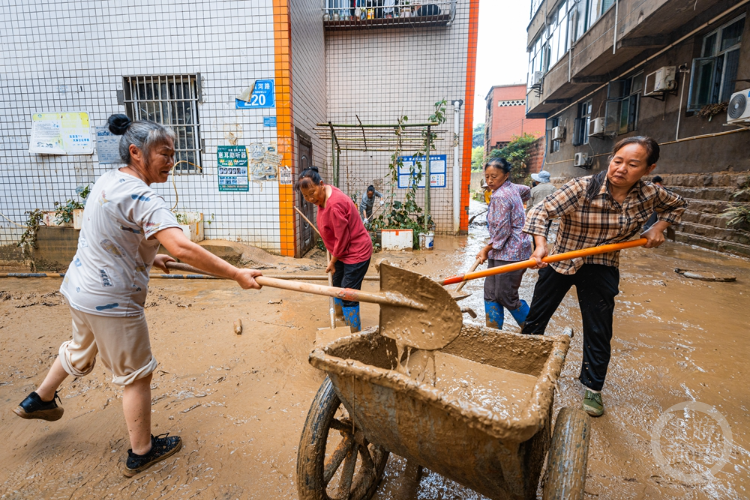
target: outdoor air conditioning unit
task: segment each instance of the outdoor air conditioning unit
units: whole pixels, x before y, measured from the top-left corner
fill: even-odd
[[[559,126],[552,128],[551,133],[553,142],[554,141],[563,141],[564,139],[565,131],[565,127],[563,126]]]
[[[589,125],[589,129],[588,133],[589,137],[601,137],[605,135],[605,117],[600,117],[596,118],[590,120]]]
[[[588,153],[575,153],[574,164],[575,167],[588,168],[591,166],[590,159]]]
[[[541,83],[543,76],[543,72],[539,71],[534,71],[531,76],[531,87],[535,87],[541,84]]]
[[[665,92],[673,90],[676,88],[677,82],[675,78],[676,70],[675,66],[661,67],[656,71],[647,75],[645,79],[644,92],[643,96],[651,96],[657,94],[661,94]]]
[[[727,123],[730,124],[744,122],[750,122],[750,88],[742,91],[734,93],[731,97],[728,107]]]

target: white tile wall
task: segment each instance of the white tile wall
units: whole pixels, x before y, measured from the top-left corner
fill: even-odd
[[[207,219],[214,213],[214,222],[206,227],[206,237],[245,241],[273,251],[279,251],[278,211],[278,185],[274,182],[252,184],[249,193],[218,193],[216,171],[216,146],[228,143],[224,137],[225,125],[240,125],[242,133],[238,144],[276,141],[276,129],[263,127],[263,116],[275,116],[275,110],[234,110],[234,98],[257,78],[274,78],[274,48],[271,0],[227,1],[178,0],[122,2],[104,1],[5,0],[0,18],[0,184],[5,196],[0,197],[0,212],[22,224],[28,211],[37,208],[52,210],[55,202],[74,197],[76,186],[94,182],[110,165],[99,165],[97,156],[40,156],[27,153],[33,111],[88,111],[93,126],[103,126],[110,114],[125,112],[117,103],[116,90],[121,89],[123,75],[202,74],[203,102],[198,108],[205,147],[202,157],[204,174],[176,176],[180,210],[202,211]],[[15,243],[23,230],[0,218],[0,244]],[[171,205],[175,197],[171,182],[157,187]]]
[[[328,32],[326,38],[326,50],[328,105],[328,117],[334,123],[357,123],[355,114],[365,123],[395,123],[400,116],[407,115],[410,123],[425,123],[434,110],[434,103],[447,98],[447,122],[441,126],[443,141],[437,141],[435,154],[447,154],[447,174],[446,187],[431,189],[431,205],[433,218],[438,232],[452,232],[452,176],[454,160],[453,140],[454,122],[451,100],[465,99],[469,12],[469,0],[458,0],[455,20],[450,26],[383,28]],[[362,193],[368,185],[380,179],[386,187],[389,183],[388,165],[391,153],[341,152],[340,185],[347,194]],[[463,145],[463,125],[464,109],[461,108],[459,145]],[[404,199],[406,189],[395,189],[397,199]],[[423,190],[419,190],[417,201],[424,207]],[[459,156],[459,169],[462,160]]]

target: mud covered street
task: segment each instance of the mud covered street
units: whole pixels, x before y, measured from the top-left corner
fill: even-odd
[[[130,480],[118,468],[129,447],[121,405],[122,392],[99,363],[88,377],[66,380],[60,391],[66,415],[58,422],[23,421],[11,411],[42,379],[61,345],[70,336],[70,314],[57,291],[59,279],[3,279],[0,283],[0,440],[0,498],[213,498],[294,499],[297,446],[308,408],[324,376],[306,362],[318,329],[329,326],[326,298],[271,289],[256,292],[242,291],[232,282],[212,280],[152,280],[146,310],[157,367],[152,384],[154,432],[180,434],[185,442],[181,452]],[[750,262],[667,242],[660,250],[633,249],[622,253],[621,290],[616,306],[613,357],[604,391],[606,415],[593,421],[586,498],[615,499],[650,498],[747,498],[750,494],[750,461],[748,361],[750,350],[747,327],[750,316]],[[487,229],[475,223],[469,238],[437,238],[435,251],[374,256],[388,258],[404,267],[439,279],[470,268]],[[712,467],[725,451],[726,463],[711,481],[691,483],[670,476],[652,454],[652,431],[660,416],[675,404],[696,401],[716,407],[731,428],[733,445],[724,451],[725,436],[714,419],[697,411],[674,411],[659,440],[666,464],[685,474]],[[555,407],[579,406],[583,390],[577,380],[581,359],[580,319],[574,290],[570,292],[547,331],[553,334],[570,325],[577,331],[559,384]],[[422,500],[482,498],[426,470],[417,495]],[[396,499],[405,461],[392,456],[375,499]],[[674,273],[676,267],[735,275],[736,283],[699,282]],[[482,281],[465,285],[473,295],[461,303],[477,310],[477,323],[484,323]],[[378,306],[363,303],[363,327],[378,324]],[[526,272],[520,295],[530,302],[536,273]],[[318,251],[311,264],[295,272],[323,274],[323,257]],[[232,324],[241,318],[245,332],[236,336]],[[520,331],[507,312],[505,330]],[[377,290],[377,282],[365,282],[364,290]],[[287,264],[278,273],[296,271]]]

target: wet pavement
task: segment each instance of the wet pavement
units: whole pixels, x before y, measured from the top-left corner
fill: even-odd
[[[154,354],[160,363],[152,385],[154,433],[179,433],[186,442],[181,453],[131,480],[123,477],[117,468],[129,446],[120,403],[122,392],[99,364],[90,376],[64,382],[61,394],[66,413],[60,422],[22,421],[10,412],[43,377],[59,346],[70,334],[70,315],[55,292],[60,281],[4,279],[0,286],[0,426],[0,498],[98,498],[131,496],[139,498],[296,498],[295,473],[296,449],[309,406],[324,377],[306,362],[318,328],[327,327],[327,299],[271,289],[249,293],[226,281],[151,281],[147,312]],[[616,304],[612,358],[604,392],[606,415],[593,421],[585,498],[709,498],[750,498],[750,389],[747,382],[750,347],[747,330],[750,313],[750,261],[669,242],[657,250],[633,249],[621,253],[621,291]],[[467,238],[436,237],[435,251],[375,255],[439,279],[468,270],[487,235],[483,216],[478,216]],[[557,334],[570,325],[576,331],[559,384],[555,408],[580,405],[582,390],[577,378],[581,361],[580,317],[574,290],[570,291],[547,331]],[[483,498],[427,470],[415,493],[422,500]],[[404,460],[392,456],[375,499],[398,499],[403,480]],[[460,304],[474,308],[479,316],[466,322],[484,323],[482,281],[468,282],[463,290],[473,294]],[[737,276],[735,283],[704,282],[686,278],[674,272],[675,267]],[[537,272],[526,272],[520,296],[530,302]],[[363,304],[363,326],[378,324],[378,306]],[[321,275],[324,263],[318,254],[304,271]],[[231,323],[242,318],[245,333],[236,336]],[[520,331],[506,311],[505,330]],[[364,290],[377,290],[377,282],[366,282]],[[472,215],[482,207],[472,203]]]

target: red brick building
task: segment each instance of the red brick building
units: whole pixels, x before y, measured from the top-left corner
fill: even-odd
[[[540,137],[545,136],[545,119],[526,119],[526,83],[513,85],[497,85],[492,87],[486,97],[485,139],[484,143],[486,155],[492,150],[504,147],[513,137],[528,133]]]

